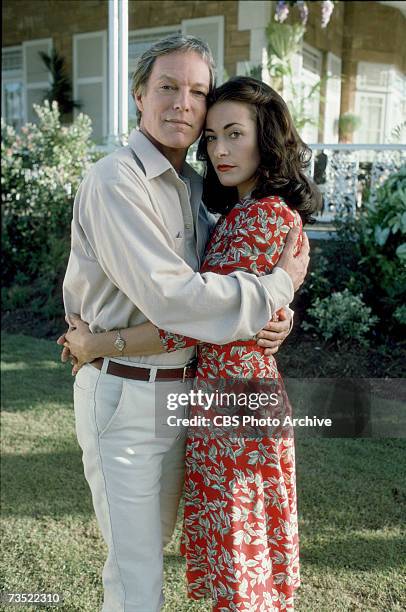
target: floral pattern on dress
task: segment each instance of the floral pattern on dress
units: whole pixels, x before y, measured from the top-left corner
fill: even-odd
[[[193,599],[211,598],[214,612],[263,612],[294,611],[293,593],[300,583],[294,444],[292,432],[279,436],[218,436],[209,430],[191,431],[188,435],[186,451],[185,498],[184,524],[181,549],[187,563],[188,596]],[[225,274],[241,270],[261,276],[270,273],[279,259],[288,232],[292,226],[301,226],[301,219],[280,197],[272,196],[260,200],[242,199],[226,217],[220,219],[209,242],[201,271]],[[198,344],[198,365],[195,389],[207,389],[223,380],[247,381],[257,389],[275,382],[283,384],[274,357],[266,355],[253,338],[222,345],[204,343]],[[197,344],[198,340],[159,330],[163,346],[169,351]],[[191,406],[190,417],[198,415],[201,408]],[[301,231],[295,251],[299,251],[302,241]]]

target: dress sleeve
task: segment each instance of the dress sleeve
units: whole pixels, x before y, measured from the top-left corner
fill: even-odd
[[[158,330],[161,341],[163,347],[166,352],[171,352],[193,346],[197,345],[199,342],[199,340],[178,334],[159,329]]]
[[[302,228],[300,215],[288,207],[280,197],[270,197],[251,203],[247,209],[242,211],[232,232],[232,239],[227,252],[218,265],[219,271],[224,274],[229,274],[240,269],[250,272],[258,276],[269,274],[277,263],[283,250],[287,235],[290,229],[295,226]],[[301,231],[293,254],[299,253],[302,242],[302,232]]]

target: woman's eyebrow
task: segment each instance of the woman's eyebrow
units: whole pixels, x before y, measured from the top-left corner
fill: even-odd
[[[240,125],[238,126],[244,127],[243,124],[241,124],[237,122],[231,122],[233,123],[226,124],[223,128],[224,130],[229,128],[230,127],[234,125]],[[210,128],[207,127],[203,130],[206,132],[214,132],[214,130]]]

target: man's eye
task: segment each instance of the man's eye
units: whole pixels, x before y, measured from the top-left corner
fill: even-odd
[[[173,90],[174,88],[174,86],[168,85],[162,85],[161,88],[167,90]]]
[[[196,91],[192,92],[201,97],[202,97],[206,98],[207,94],[205,92],[196,90]]]

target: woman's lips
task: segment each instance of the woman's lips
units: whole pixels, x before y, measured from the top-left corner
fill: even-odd
[[[235,168],[235,166],[225,165],[218,165],[217,168],[218,171],[222,172],[226,172]]]

